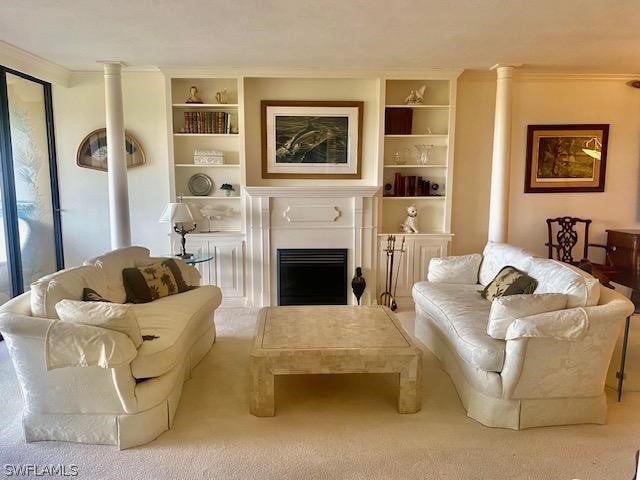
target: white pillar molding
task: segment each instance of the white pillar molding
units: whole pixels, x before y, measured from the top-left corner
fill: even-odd
[[[497,65],[491,68],[497,72],[496,100],[495,109],[494,128],[489,217],[488,240],[495,242],[508,242],[510,166],[511,122],[512,98],[512,81],[514,65]]]
[[[125,146],[125,136],[121,71],[122,64],[118,62],[104,62],[104,68],[107,148],[108,166],[108,186],[111,248],[115,249],[131,245],[131,240],[128,189]]]

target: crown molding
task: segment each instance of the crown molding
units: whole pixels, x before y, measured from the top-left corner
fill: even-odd
[[[17,71],[28,74],[39,79],[61,86],[68,87],[70,82],[71,71],[57,64],[2,41],[0,41],[0,64]]]
[[[395,79],[457,79],[462,73],[463,69],[424,69],[408,70],[390,69],[384,70],[378,69],[374,70],[358,69],[318,69],[302,67],[284,67],[280,68],[268,67],[217,67],[213,68],[203,67],[196,67],[162,66],[158,68],[166,77],[183,77],[198,78],[203,77],[236,78],[242,77],[247,78],[289,78],[366,79],[390,78]]]
[[[580,80],[585,81],[627,81],[636,79],[640,79],[640,73],[636,74],[604,73],[568,72],[535,70],[531,70],[515,68],[513,71],[513,80],[517,82],[520,81],[576,81]],[[476,81],[489,80],[491,81],[496,79],[496,72],[493,70],[465,70],[460,80],[472,80]]]

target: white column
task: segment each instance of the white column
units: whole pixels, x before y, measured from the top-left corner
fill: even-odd
[[[111,248],[115,249],[131,245],[130,221],[125,148],[125,137],[122,88],[120,63],[104,63],[106,122],[107,152],[108,160],[108,186]]]
[[[497,71],[497,81],[492,162],[490,200],[489,219],[488,240],[495,242],[507,242],[508,238],[509,203],[510,165],[511,119],[512,91],[512,79],[514,67],[498,65],[492,68]]]

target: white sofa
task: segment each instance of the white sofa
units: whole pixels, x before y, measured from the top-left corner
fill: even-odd
[[[191,370],[206,355],[215,340],[214,312],[221,302],[221,292],[216,286],[204,286],[142,304],[132,305],[142,336],[155,336],[159,338],[143,341],[137,350],[128,335],[116,331],[80,325],[77,338],[73,334],[75,326],[58,320],[55,305],[62,299],[81,300],[83,287],[89,287],[116,303],[123,303],[126,298],[122,277],[122,268],[146,265],[154,261],[145,247],[130,247],[114,251],[89,261],[83,266],[57,272],[34,283],[30,291],[10,301],[0,309],[0,330],[4,337],[17,374],[24,400],[23,427],[26,441],[55,440],[99,444],[113,444],[122,449],[146,443],[170,428],[181,396],[183,382],[190,377]],[[92,361],[89,354],[78,360],[89,365],[47,370],[46,363],[49,359],[47,332],[55,323],[69,331],[67,351],[59,352],[62,356],[78,351],[82,357],[82,348],[96,352],[101,361]],[[198,285],[200,277],[197,269],[181,264],[188,284]]]
[[[416,282],[412,293],[416,310],[416,335],[439,359],[444,369],[452,379],[468,415],[486,426],[519,429],[540,426],[587,423],[605,423],[606,416],[605,378],[615,345],[625,318],[633,312],[633,305],[627,298],[612,290],[602,287],[593,277],[564,263],[535,257],[524,250],[505,244],[489,243],[484,250],[480,266],[472,261],[460,262],[454,257],[438,260],[429,276],[433,281]],[[492,280],[502,267],[508,265],[526,272],[538,282],[536,293],[562,293],[567,295],[567,309],[540,316],[527,316],[509,324],[505,340],[493,338],[486,333],[492,303],[480,296],[479,291]],[[579,316],[581,321],[567,320],[568,311]],[[446,279],[448,264],[455,274]]]

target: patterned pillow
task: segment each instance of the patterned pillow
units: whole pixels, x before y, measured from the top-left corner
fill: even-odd
[[[168,259],[160,262],[137,268],[126,268],[122,270],[124,288],[127,294],[127,302],[132,303],[145,303],[150,302],[156,299],[187,291],[191,289],[185,282],[183,278],[179,267],[173,259]]]
[[[537,281],[523,272],[511,266],[504,266],[495,277],[481,292],[482,297],[490,301],[497,297],[518,294],[532,294],[535,290],[537,286]]]

